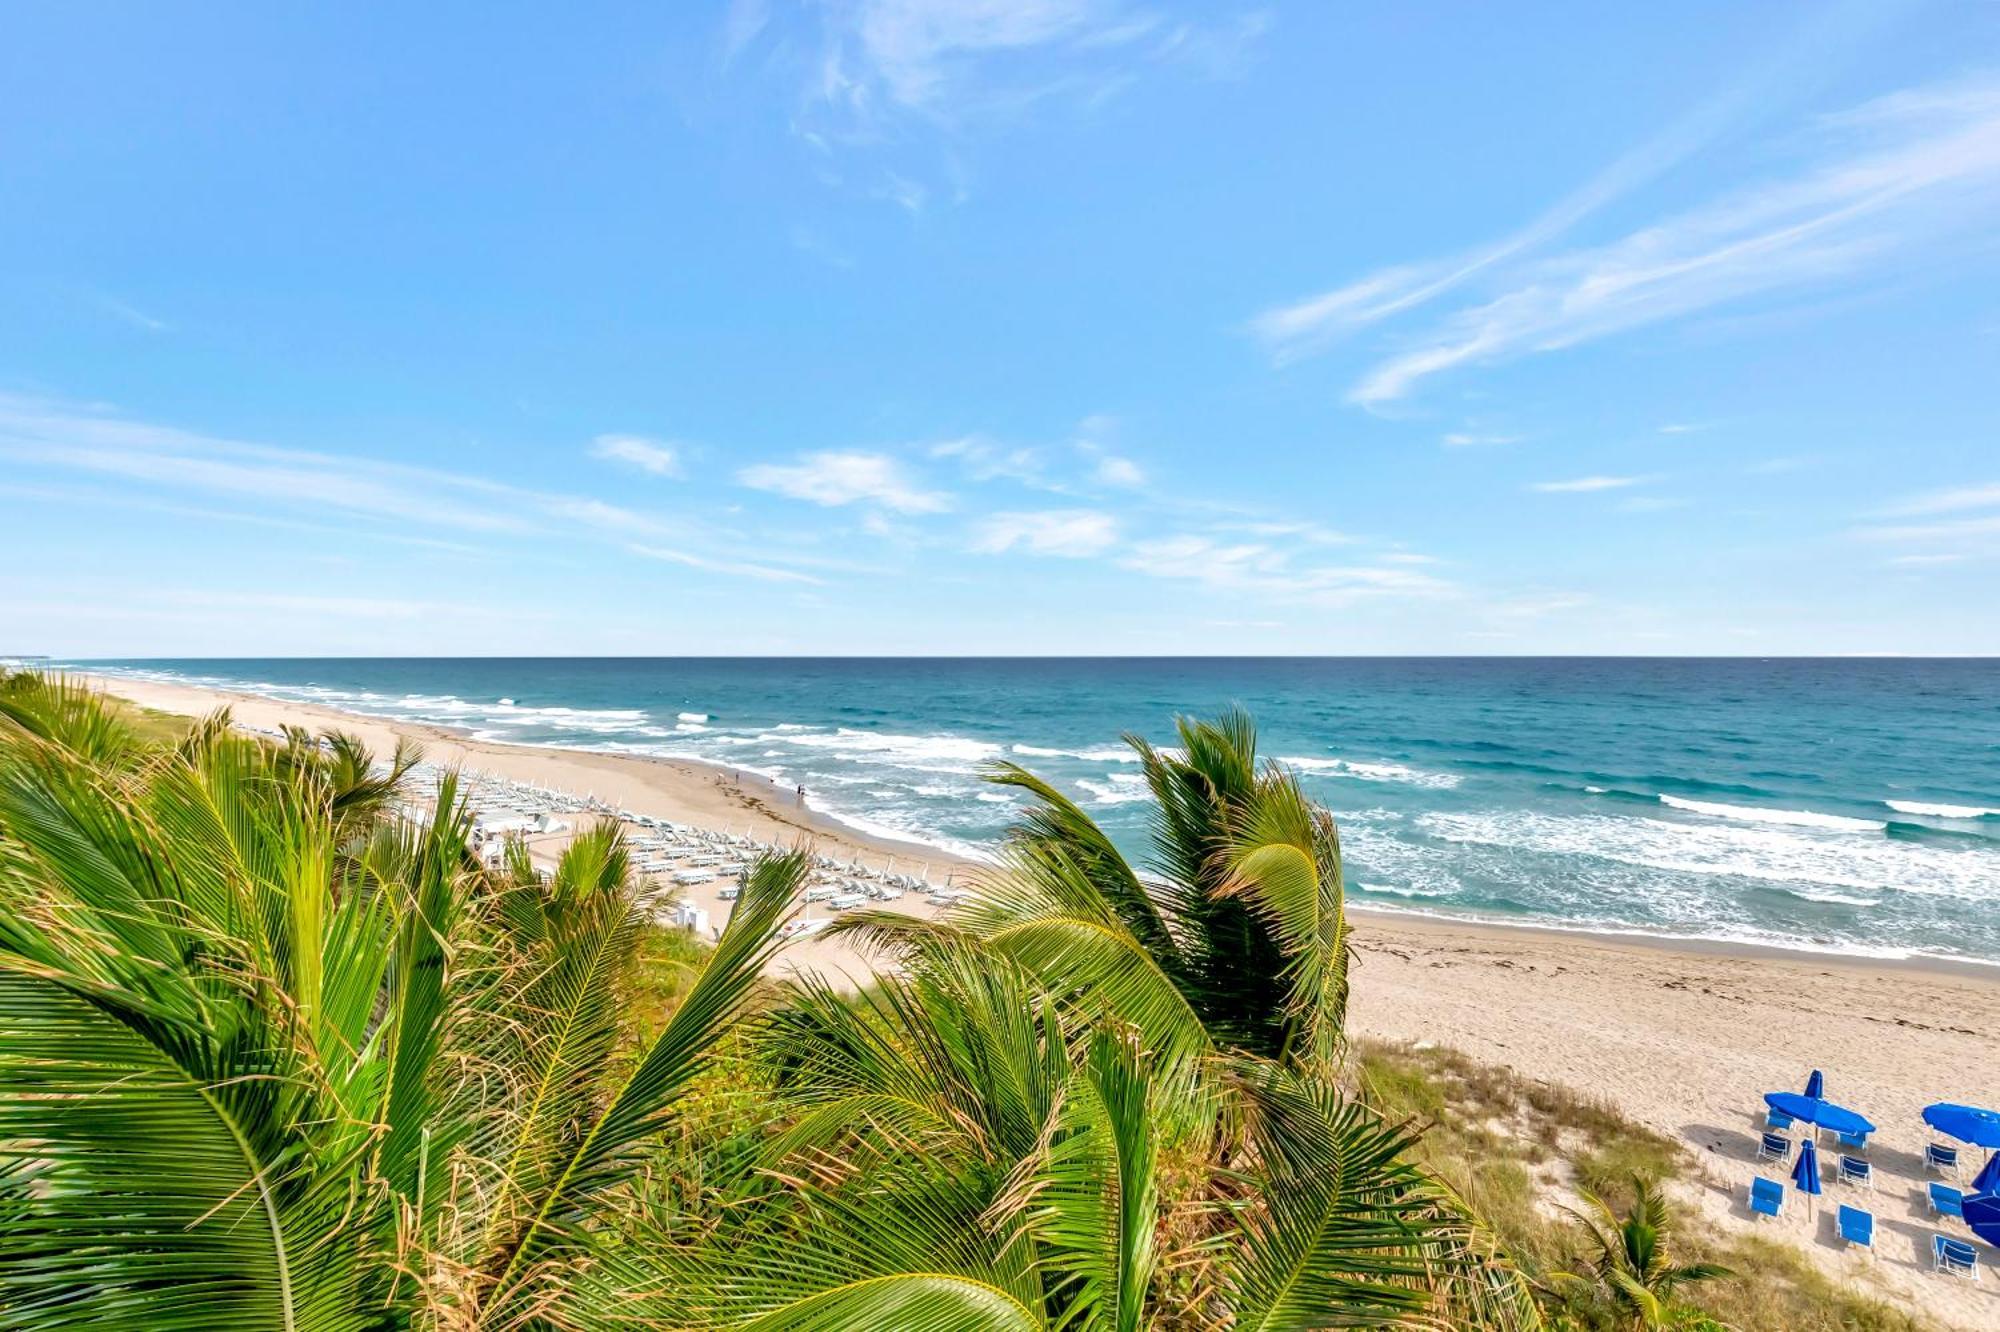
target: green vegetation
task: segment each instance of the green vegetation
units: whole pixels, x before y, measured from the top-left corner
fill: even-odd
[[[1657,1234],[1672,1236],[1672,1265],[1726,1268],[1728,1272],[1676,1290],[1673,1300],[1685,1322],[1658,1325],[1702,1327],[1701,1319],[1742,1332],[1926,1332],[1928,1323],[1828,1279],[1793,1246],[1737,1229],[1717,1230],[1666,1201],[1671,1185],[1688,1174],[1692,1160],[1676,1143],[1627,1119],[1608,1105],[1445,1049],[1369,1042],[1358,1044],[1349,1067],[1359,1095],[1390,1119],[1415,1118],[1426,1128],[1413,1153],[1491,1227],[1505,1250],[1538,1287],[1550,1328],[1609,1332],[1645,1326],[1596,1283],[1565,1281],[1561,1274],[1599,1270],[1607,1228],[1623,1229],[1636,1215]],[[1610,1217],[1590,1204],[1600,1198]]]
[[[148,734],[86,691],[18,678],[0,687],[0,1328],[492,1329],[1041,1330],[1624,1327],[1647,1308],[1618,1273],[1672,1307],[1741,1285],[1664,1257],[1665,1211],[1626,1177],[1671,1175],[1676,1149],[1598,1106],[1441,1052],[1347,1047],[1347,934],[1336,829],[1281,769],[1258,765],[1247,718],[1182,724],[1180,751],[1139,750],[1158,812],[1146,877],[1063,795],[1014,767],[995,775],[1031,801],[991,889],[937,922],[878,912],[840,927],[886,962],[864,994],[762,978],[809,867],[803,852],[761,860],[713,949],[645,920],[616,827],[584,830],[545,880],[519,855],[491,871],[467,847],[470,816],[447,777],[427,821],[395,814],[415,751],[378,766],[347,736],[249,740],[215,718],[170,735]],[[1749,1328],[1896,1327],[1805,1318],[1809,1300],[1857,1311],[1795,1272]],[[1588,1231],[1542,1202],[1548,1172],[1637,1204]],[[1728,1265],[1761,1279],[1779,1260],[1748,1251]]]

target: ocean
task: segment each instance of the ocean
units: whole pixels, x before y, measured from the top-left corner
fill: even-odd
[[[1175,714],[1209,715],[1234,702],[1255,714],[1265,755],[1286,761],[1340,820],[1351,901],[1369,907],[1507,922],[1883,956],[1938,955],[2000,963],[2000,661],[1881,659],[525,659],[129,660],[66,664],[235,688],[377,715],[459,727],[483,739],[696,758],[806,786],[811,805],[857,827],[974,853],[990,850],[1010,821],[1014,800],[981,780],[984,764],[1011,758],[1057,781],[1135,855],[1143,850],[1147,803],[1124,733],[1170,744]]]

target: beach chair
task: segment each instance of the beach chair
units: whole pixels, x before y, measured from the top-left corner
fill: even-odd
[[[1932,1243],[1934,1258],[1934,1270],[1965,1277],[1976,1282],[1978,1278],[1976,1251],[1970,1243],[1934,1233]]]
[[[1857,1184],[1873,1189],[1872,1163],[1859,1157],[1842,1155],[1839,1159],[1839,1180],[1845,1184]]]
[[[1789,1160],[1792,1145],[1790,1139],[1782,1135],[1768,1132],[1762,1134],[1757,1156],[1758,1161],[1771,1160]]]
[[[1773,1131],[1781,1132],[1791,1129],[1795,1122],[1792,1117],[1779,1110],[1772,1108],[1767,1111],[1766,1120],[1766,1128]]]
[[[1838,1209],[1837,1219],[1839,1235],[1849,1246],[1865,1249],[1873,1256],[1872,1237],[1875,1220],[1871,1212],[1843,1204]]]
[[[1927,1168],[1957,1178],[1959,1170],[1959,1157],[1957,1148],[1933,1142],[1926,1144],[1925,1161]]]
[[[1933,1214],[1940,1217],[1963,1220],[1963,1195],[1961,1191],[1937,1182],[1931,1182],[1928,1186],[1930,1207]]]
[[[1777,1182],[1763,1177],[1757,1177],[1752,1180],[1748,1196],[1748,1206],[1753,1216],[1779,1217],[1782,1209],[1785,1188]]]
[[[1851,1133],[1837,1133],[1836,1138],[1839,1146],[1862,1151],[1867,1150],[1870,1134],[1866,1129]]]

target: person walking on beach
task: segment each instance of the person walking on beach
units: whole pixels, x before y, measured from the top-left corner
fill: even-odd
[[[797,802],[801,807],[803,805],[806,793],[803,785],[798,785],[796,791]]]

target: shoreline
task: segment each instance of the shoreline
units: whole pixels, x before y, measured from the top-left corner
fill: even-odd
[[[809,791],[803,805],[787,803],[786,788],[751,765],[725,765],[710,759],[481,738],[467,728],[391,716],[212,685],[78,670],[64,673],[143,706],[157,706],[123,691],[183,691],[215,700],[211,707],[244,704],[294,709],[350,730],[355,722],[379,726],[426,744],[443,743],[473,754],[500,751],[548,755],[565,762],[652,765],[680,780],[720,781],[724,776],[742,796],[745,814],[760,813],[811,838],[840,848],[931,863],[954,874],[992,869],[994,862],[957,848],[851,819],[815,804]],[[2000,960],[1921,952],[1868,952],[1817,946],[1809,941],[1781,943],[1687,934],[1662,934],[1643,930],[1445,911],[1356,899],[1348,895],[1346,912],[1420,932],[1432,928],[1453,932],[1517,934],[1549,940],[1588,940],[1610,948],[1636,947],[1665,952],[1943,974],[2000,983]],[[164,706],[185,716],[200,714]]]

